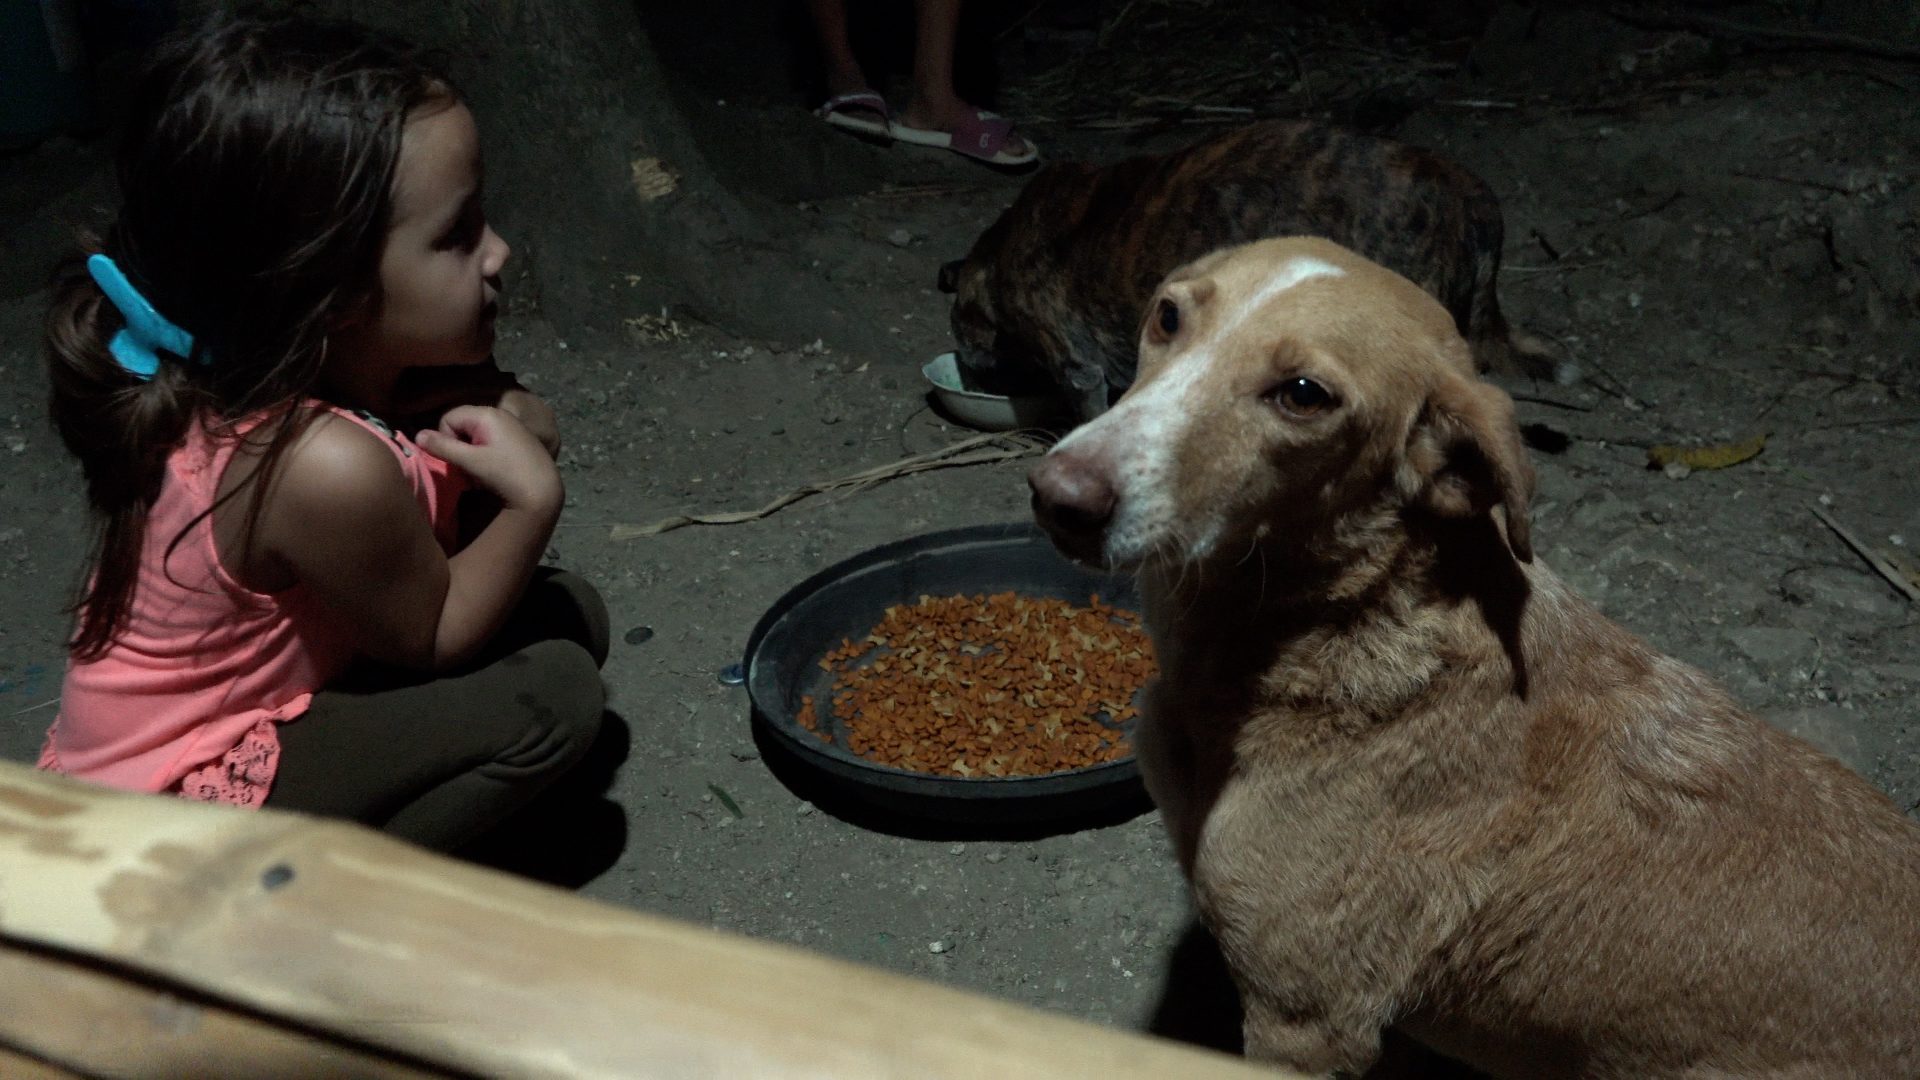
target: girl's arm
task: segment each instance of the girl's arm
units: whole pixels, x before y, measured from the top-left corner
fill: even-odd
[[[421,447],[466,470],[478,486],[500,497],[501,510],[470,544],[450,558],[443,553],[393,454],[376,436],[353,423],[329,416],[317,418],[286,455],[262,508],[258,542],[348,628],[360,653],[386,663],[433,671],[455,668],[469,659],[499,630],[543,554],[565,498],[558,472],[540,442],[510,415],[491,407],[461,406],[449,411],[438,430],[420,433]]]

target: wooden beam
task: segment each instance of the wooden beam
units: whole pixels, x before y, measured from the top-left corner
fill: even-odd
[[[23,1075],[70,1076],[239,1077],[265,1075],[411,1080],[450,1075],[445,1071],[401,1061],[380,1050],[343,1043],[329,1036],[287,1027],[274,1017],[246,1013],[151,981],[123,969],[103,968],[60,953],[22,948],[0,940],[0,1054],[10,1050],[47,1071],[35,1075],[0,1055],[0,1075],[11,1079]],[[63,1063],[58,1071],[43,1062]]]
[[[0,1045],[0,1075],[12,1080],[82,1080],[82,1075],[14,1051]]]
[[[25,988],[44,978],[60,982],[84,1016],[105,1024],[170,992],[194,1001],[199,1021],[237,1032],[296,1071],[317,1053],[347,1053],[410,1073],[632,1078],[1099,1077],[1103,1079],[1275,1077],[1231,1057],[1103,1027],[803,951],[590,901],[564,891],[445,858],[349,824],[120,793],[0,762],[0,985]],[[0,996],[0,1044],[75,1071],[94,1071],[84,1027],[50,1033],[13,1006],[32,994],[21,988]],[[149,1023],[128,1026],[123,1060],[185,1044]],[[138,982],[140,989],[102,986],[114,977]]]

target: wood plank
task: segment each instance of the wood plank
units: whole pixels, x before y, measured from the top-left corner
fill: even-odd
[[[12,1080],[77,1080],[82,1074],[67,1070],[0,1045],[0,1076]]]
[[[50,1076],[170,1077],[266,1075],[411,1080],[448,1076],[447,1071],[418,1068],[377,1049],[354,1046],[320,1034],[290,1029],[272,1018],[247,1014],[195,996],[185,996],[118,971],[76,962],[61,954],[0,946],[0,1043]],[[0,1077],[37,1075],[0,1057]]]
[[[116,792],[0,763],[0,936],[106,960],[246,1010],[448,1069],[519,1076],[924,1078],[1101,1076],[1103,1080],[1277,1076],[1227,1056],[1099,1026],[800,950],[593,902],[560,890],[452,860],[348,824]]]

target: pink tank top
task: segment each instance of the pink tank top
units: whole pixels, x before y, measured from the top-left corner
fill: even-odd
[[[353,656],[352,646],[301,585],[272,594],[250,591],[230,577],[220,562],[209,510],[238,442],[215,437],[195,423],[185,443],[172,454],[145,532],[143,554],[126,628],[100,657],[68,664],[57,718],[48,733],[38,765],[106,785],[147,792],[173,791],[198,800],[258,806],[269,792],[280,754],[276,725],[302,715],[315,691],[339,675]],[[454,550],[457,496],[467,487],[464,474],[374,418],[313,402],[374,432],[393,450],[444,550]],[[260,422],[257,418],[238,426],[241,433]]]

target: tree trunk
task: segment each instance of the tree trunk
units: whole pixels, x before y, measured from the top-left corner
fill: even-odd
[[[724,186],[703,157],[631,0],[322,0],[312,8],[386,30],[446,53],[454,76],[478,118],[487,166],[490,210],[522,264],[508,279],[557,324],[612,326],[620,315],[669,310],[744,335],[794,342],[847,331],[847,318],[828,284],[778,239],[772,209]]]

